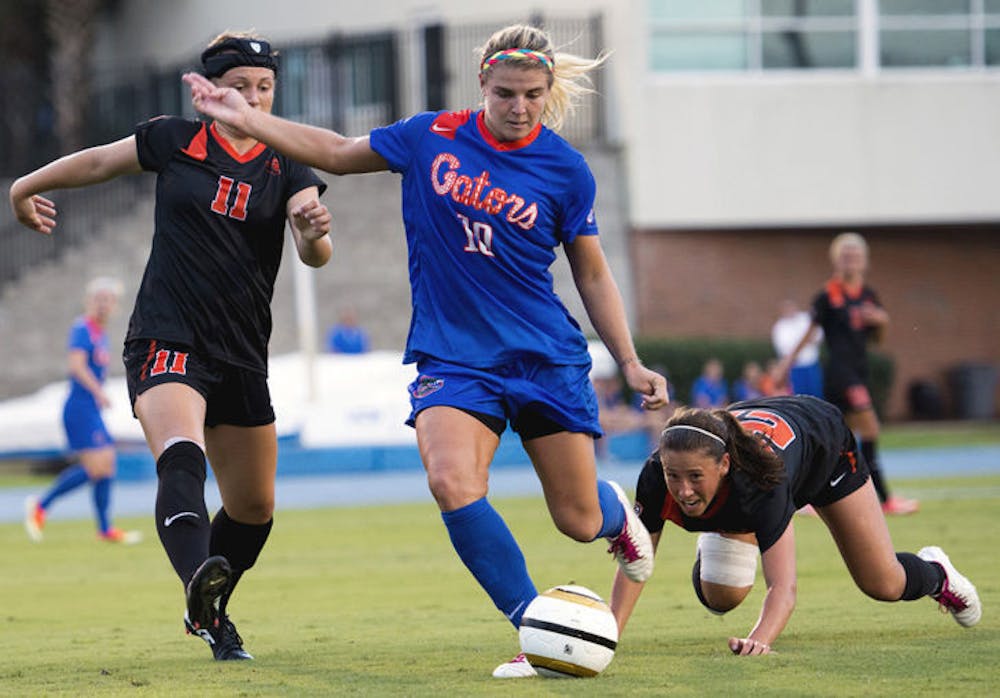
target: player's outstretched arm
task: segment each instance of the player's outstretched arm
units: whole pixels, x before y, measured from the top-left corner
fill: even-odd
[[[593,326],[622,370],[623,376],[631,389],[642,396],[642,404],[645,409],[656,410],[670,402],[665,378],[644,366],[638,358],[627,322],[622,298],[596,235],[577,236],[573,242],[565,246],[575,283]]]
[[[39,194],[58,189],[80,187],[105,181],[121,175],[141,172],[134,135],[115,142],[82,150],[60,158],[16,180],[11,187],[9,194],[10,203],[15,216],[22,225],[41,233],[50,234],[56,224],[57,209],[52,201]]]
[[[347,137],[330,130],[289,121],[251,107],[236,89],[216,86],[208,79],[197,73],[186,73],[182,78],[191,90],[193,106],[200,112],[264,143],[296,161],[335,174],[348,174],[388,170],[387,162],[371,148],[368,137]]]
[[[793,525],[790,523],[778,541],[762,554],[762,566],[767,588],[760,615],[754,627],[746,638],[729,637],[728,646],[733,653],[742,656],[766,654],[772,652],[771,646],[786,625],[794,609],[796,597],[795,543]]]
[[[633,612],[646,583],[635,582],[627,578],[619,567],[617,567],[613,583],[610,600],[610,607],[618,625],[620,637],[623,633],[626,625]],[[650,534],[655,554],[662,532],[658,531]]]

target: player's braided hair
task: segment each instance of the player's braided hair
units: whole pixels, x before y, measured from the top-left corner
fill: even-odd
[[[603,64],[610,54],[603,52],[596,58],[590,59],[556,51],[548,34],[540,28],[522,24],[517,24],[500,29],[489,38],[484,46],[477,49],[482,67],[491,56],[508,49],[526,49],[529,53],[508,55],[503,63],[513,62],[522,66],[545,70],[549,70],[545,64],[532,57],[531,52],[537,52],[545,55],[552,66],[549,75],[550,92],[545,104],[542,116],[542,122],[551,129],[558,131],[567,115],[572,112],[577,102],[583,95],[594,92],[591,80],[587,73]],[[487,65],[481,69],[481,76],[485,78],[492,69],[493,65]]]
[[[772,489],[785,478],[785,470],[782,461],[759,436],[746,432],[731,413],[723,409],[682,408],[671,417],[660,436],[659,451],[703,451],[717,461],[721,459],[724,453],[729,453],[731,469],[742,472],[763,489]],[[694,428],[670,429],[674,426],[685,426]]]

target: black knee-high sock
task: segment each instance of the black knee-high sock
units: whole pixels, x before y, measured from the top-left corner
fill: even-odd
[[[254,565],[270,533],[273,523],[273,519],[263,524],[246,524],[233,520],[224,509],[220,509],[212,521],[209,551],[211,555],[224,555],[233,569],[229,588],[220,603],[220,614],[225,614],[225,609],[232,592],[243,573]]]
[[[204,498],[204,485],[206,477],[206,457],[201,447],[191,441],[182,441],[172,445],[165,450],[157,461],[157,472],[159,480],[155,509],[157,532],[170,561],[181,580],[186,587],[197,568],[208,557],[209,547],[210,524]]]
[[[903,593],[900,600],[907,601],[919,599],[939,592],[944,584],[945,578],[944,570],[940,565],[929,562],[911,553],[897,553],[896,557],[903,567],[906,574],[906,581]]]
[[[888,490],[881,472],[880,465],[877,459],[876,450],[876,440],[861,440],[861,450],[870,470],[872,481],[881,502],[885,502],[889,498]]]

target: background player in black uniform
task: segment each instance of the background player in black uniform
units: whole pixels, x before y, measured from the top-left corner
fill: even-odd
[[[881,341],[890,318],[872,288],[864,284],[868,263],[868,246],[863,237],[852,231],[837,236],[831,244],[830,255],[833,266],[833,275],[812,303],[812,323],[800,342],[782,363],[783,375],[787,376],[799,352],[813,341],[816,332],[821,328],[829,352],[824,374],[824,397],[841,409],[848,424],[859,437],[862,452],[869,466],[875,488],[886,514],[909,514],[919,509],[917,500],[891,496],[877,459],[877,442],[880,426],[869,392],[868,344]]]
[[[738,605],[750,590],[756,573],[756,551],[760,551],[767,590],[758,621],[746,638],[729,637],[729,648],[737,655],[767,654],[793,612],[796,590],[795,544],[792,517],[798,507],[813,505],[831,533],[857,586],[868,596],[881,601],[914,600],[928,595],[952,613],[958,623],[967,627],[978,623],[982,610],[975,587],[955,569],[940,547],[924,547],[918,554],[896,553],[864,460],[854,453],[855,439],[836,408],[817,398],[803,395],[760,399],[733,404],[727,410],[686,409],[672,416],[662,434],[658,451],[647,460],[637,484],[636,507],[656,546],[668,519],[688,531],[702,531],[692,578],[697,596],[708,609],[721,614]],[[610,603],[622,631],[644,586],[618,574],[615,578]]]
[[[171,562],[186,588],[186,628],[210,643],[215,659],[251,659],[225,609],[238,578],[254,564],[272,528],[277,443],[267,381],[267,347],[271,330],[270,301],[282,251],[285,221],[289,220],[300,260],[312,266],[323,266],[331,255],[329,210],[317,200],[325,185],[313,172],[227,125],[163,117],[138,125],[135,134],[112,143],[71,154],[15,181],[9,199],[20,222],[39,232],[50,234],[55,225],[56,205],[38,194],[53,189],[81,186],[144,170],[157,172],[155,230],[151,250],[127,333],[125,359],[130,397],[158,466],[159,486],[155,510],[158,533]],[[201,57],[205,75],[220,85],[237,89],[254,109],[271,112],[278,62],[267,40],[245,33],[226,33],[214,39]],[[218,483],[223,507],[210,522],[205,503],[206,451]]]

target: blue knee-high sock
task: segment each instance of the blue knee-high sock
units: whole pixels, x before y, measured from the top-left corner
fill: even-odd
[[[537,591],[528,574],[524,557],[512,534],[502,518],[484,497],[457,510],[441,513],[454,547],[460,558],[489,596],[496,606],[517,629],[526,606],[537,596]]]
[[[43,509],[47,509],[54,500],[72,491],[86,483],[89,479],[87,472],[81,464],[77,464],[66,468],[59,475],[55,482],[41,499],[40,504]]]
[[[606,480],[598,480],[597,484],[599,505],[603,516],[602,528],[596,537],[614,537],[621,533],[625,523],[625,510],[615,491]]]
[[[106,533],[111,529],[111,524],[109,510],[110,510],[111,488],[113,478],[109,477],[104,477],[93,482],[93,499],[100,534]]]

